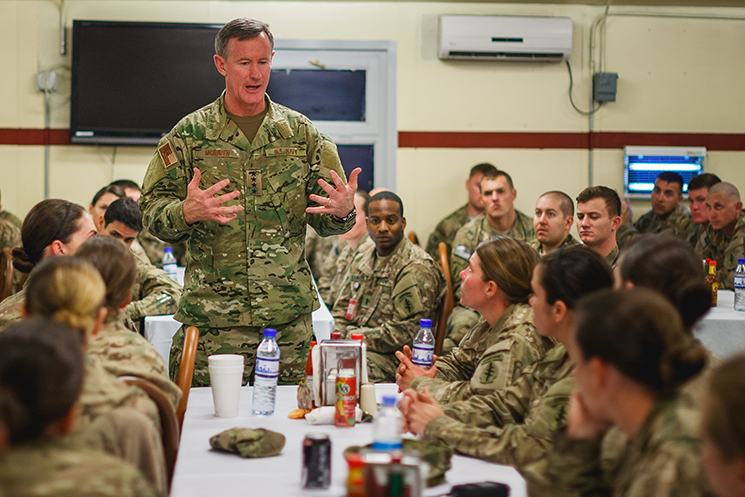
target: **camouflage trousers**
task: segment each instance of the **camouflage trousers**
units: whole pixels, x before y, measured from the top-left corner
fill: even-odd
[[[257,349],[263,338],[263,327],[242,326],[229,328],[199,328],[199,338],[192,386],[209,386],[208,356],[215,354],[242,354],[245,358],[245,368],[243,378],[243,385],[252,384]],[[269,326],[277,329],[277,340],[280,350],[279,384],[296,384],[305,377],[305,367],[313,334],[311,313],[300,316],[288,323]],[[174,337],[170,355],[170,371],[172,379],[176,378],[187,325],[182,325]]]
[[[446,336],[443,342],[442,356],[446,355],[451,350],[459,345],[460,342],[469,330],[474,327],[480,318],[480,314],[476,311],[472,309],[458,305],[453,310],[448,319],[446,330]]]
[[[383,354],[367,350],[367,364],[369,381],[377,383],[391,383],[395,382],[395,373],[400,363],[393,353],[389,353]]]

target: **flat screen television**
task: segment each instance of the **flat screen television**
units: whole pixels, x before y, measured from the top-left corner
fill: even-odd
[[[126,145],[153,145],[184,116],[215,100],[225,88],[224,78],[217,72],[213,62],[215,36],[220,26],[205,24],[97,21],[75,20],[73,24],[70,141],[74,143]]]
[[[683,194],[687,196],[688,184],[691,179],[705,171],[705,165],[707,154],[705,147],[656,147],[626,146],[624,152],[624,194],[631,198],[649,198],[654,187],[655,180],[661,172],[670,171],[679,173],[684,181]]]

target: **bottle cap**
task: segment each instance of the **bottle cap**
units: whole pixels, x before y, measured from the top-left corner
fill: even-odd
[[[391,395],[384,395],[382,401],[383,399],[383,406],[388,407],[394,407],[396,404],[396,397]]]
[[[264,338],[272,338],[272,339],[276,338],[277,332],[277,330],[275,329],[267,328],[265,329],[264,330]]]
[[[712,267],[716,267],[717,263],[715,260],[711,260],[709,264]]]
[[[745,264],[745,259],[738,259],[738,264]]]
[[[356,340],[363,341],[363,334],[361,333],[354,333],[350,336],[352,340]]]
[[[310,342],[310,346],[311,348],[315,346],[316,344],[317,346],[317,342],[314,340]]]
[[[430,319],[420,319],[420,327],[431,328],[432,326],[432,320]]]
[[[333,340],[340,340],[341,338],[341,333],[339,332],[332,332],[330,336],[330,339]]]
[[[172,247],[168,246],[167,246],[164,248],[164,252],[171,252],[171,254],[173,250]]]

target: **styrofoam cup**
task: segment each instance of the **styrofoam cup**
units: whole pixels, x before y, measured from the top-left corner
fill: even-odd
[[[210,381],[215,409],[215,415],[219,417],[234,417],[238,415],[239,402],[243,376],[245,359],[242,355],[234,354],[217,354],[208,357]]]

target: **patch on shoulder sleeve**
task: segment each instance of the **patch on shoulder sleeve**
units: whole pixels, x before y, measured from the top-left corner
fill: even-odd
[[[405,319],[424,310],[424,306],[422,302],[420,293],[417,286],[415,278],[411,275],[408,275],[396,284],[393,290],[393,295],[394,305],[401,318]]]
[[[462,245],[458,245],[453,251],[453,255],[457,256],[468,261],[472,255],[472,251]]]
[[[158,149],[158,152],[163,162],[166,171],[173,166],[179,163],[179,161],[175,154],[170,142],[166,140]]]

